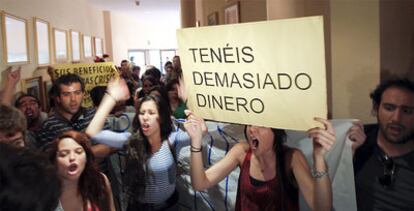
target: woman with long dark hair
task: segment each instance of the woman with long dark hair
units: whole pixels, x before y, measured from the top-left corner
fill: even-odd
[[[174,210],[178,199],[178,194],[175,189],[176,163],[176,156],[175,152],[183,143],[176,140],[186,140],[188,145],[190,140],[169,137],[173,130],[171,119],[171,114],[168,105],[163,98],[153,95],[148,95],[141,100],[137,108],[138,125],[134,126],[139,130],[130,139],[127,148],[128,153],[124,179],[125,184],[130,201],[129,206],[129,210]],[[175,149],[172,148],[175,144]]]
[[[176,190],[176,171],[177,155],[182,147],[189,145],[190,140],[187,134],[173,126],[169,106],[162,97],[155,95],[147,95],[141,99],[137,107],[136,121],[133,126],[136,131],[132,136],[127,133],[115,133],[111,131],[104,130],[99,132],[102,127],[104,118],[109,112],[114,103],[109,99],[104,99],[89,127],[88,134],[92,134],[95,141],[109,145],[113,147],[122,148],[126,142],[127,156],[126,168],[124,171],[123,181],[125,186],[128,198],[128,210],[177,210],[178,194]],[[117,99],[118,92],[111,92],[113,99]],[[208,131],[205,126],[202,131]]]
[[[60,197],[60,205],[56,210],[75,211],[113,211],[115,210],[112,197],[112,194],[109,182],[107,178],[103,173],[99,172],[94,159],[94,156],[91,150],[90,141],[86,134],[75,131],[66,131],[56,139],[48,150],[49,160],[55,164],[62,184],[62,193]]]
[[[303,154],[300,150],[283,145],[286,138],[284,130],[249,125],[246,129],[247,142],[238,143],[228,152],[224,158],[207,170],[204,169],[202,154],[202,133],[201,128],[204,123],[194,118],[190,111],[188,119],[184,126],[191,137],[191,164],[190,168],[192,187],[197,190],[203,190],[212,187],[222,180],[238,165],[241,169],[235,210],[299,210],[298,190],[304,195],[305,200],[312,210],[332,210],[332,189],[324,157],[331,148],[335,141],[335,134],[331,123],[325,119],[315,118],[315,120],[323,124],[326,129],[314,128],[308,130],[308,136],[313,139],[313,170],[311,171]]]

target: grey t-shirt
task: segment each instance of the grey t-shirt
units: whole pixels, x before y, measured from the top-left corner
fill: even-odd
[[[394,183],[388,187],[381,185],[378,178],[384,175],[384,165],[381,157],[384,154],[376,143],[376,136],[377,130],[370,134],[374,136],[374,138],[367,133],[368,136],[367,143],[372,145],[371,150],[365,150],[362,155],[367,156],[365,162],[356,164],[360,166],[355,173],[355,177],[356,193],[358,210],[364,211],[375,210],[391,210],[395,211],[399,210],[403,211],[414,210],[414,151],[402,156],[392,158],[395,165]],[[360,156],[357,156],[355,162],[359,162]]]

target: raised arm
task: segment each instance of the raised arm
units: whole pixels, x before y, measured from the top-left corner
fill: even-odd
[[[308,130],[308,135],[313,141],[313,160],[314,165],[312,171],[310,171],[306,160],[302,152],[298,150],[293,155],[292,163],[293,171],[301,192],[304,196],[307,203],[312,209],[320,211],[331,210],[332,206],[332,190],[331,181],[328,174],[328,168],[325,159],[325,155],[332,147],[335,142],[335,133],[332,124],[327,120],[320,118],[315,118],[315,120],[323,124],[325,128],[319,128],[319,127]]]
[[[6,83],[3,91],[3,95],[1,100],[1,104],[8,105],[9,107],[12,103],[13,96],[15,93],[15,89],[17,84],[20,80],[21,76],[21,67],[19,66],[17,70],[13,71],[12,68],[13,67],[8,67],[5,71],[7,76]]]
[[[107,117],[117,102],[129,99],[129,91],[125,81],[122,79],[112,79],[108,84],[106,92],[99,106],[95,115],[86,129],[86,133],[91,137],[95,135],[102,130]]]
[[[244,144],[237,144],[228,152],[224,158],[207,170],[205,171],[203,163],[202,150],[203,124],[201,120],[197,117],[190,113],[188,116],[187,122],[183,124],[191,139],[191,146],[190,169],[191,179],[192,185],[195,190],[201,190],[209,188],[215,185],[222,180],[235,168],[241,163],[240,161],[244,159],[244,156],[247,149],[248,145]]]

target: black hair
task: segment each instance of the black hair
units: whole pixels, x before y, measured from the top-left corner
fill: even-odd
[[[286,166],[286,155],[288,147],[283,146],[287,139],[287,136],[285,130],[281,129],[272,128],[272,130],[274,137],[273,149],[276,155],[276,178],[280,185],[280,190],[282,194],[280,194],[280,199],[276,199],[281,201],[282,207],[285,211],[288,207],[288,201],[283,197],[287,196],[289,199],[289,201],[297,201],[298,197],[297,195],[294,195],[298,192],[294,190],[294,186],[288,178],[289,166]]]
[[[61,184],[56,172],[56,168],[50,163],[44,155],[32,149],[14,147],[8,144],[0,143],[0,207],[2,211],[24,211],[28,210],[37,211],[53,211],[57,207],[61,191]]]
[[[27,94],[25,93],[21,95],[16,99],[14,106],[18,108],[21,104],[20,100],[25,97],[30,97],[34,99],[39,106],[40,106],[40,102],[38,98],[35,96],[31,94]]]
[[[52,85],[49,91],[48,90],[49,100],[48,98],[49,102],[49,111],[56,106],[55,103],[55,99],[58,95],[58,89],[55,83],[52,83]]]
[[[61,91],[61,85],[66,85],[68,86],[73,83],[80,83],[82,92],[86,91],[85,90],[85,85],[83,80],[79,75],[72,73],[70,73],[68,74],[60,76],[56,81],[55,79],[54,84],[57,92],[57,96],[59,96]]]
[[[161,83],[160,85],[156,85],[151,88],[148,93],[149,94],[151,95],[151,92],[156,91],[158,91],[160,93],[160,97],[164,99],[163,100],[169,105],[169,100],[167,91],[165,87]]]
[[[154,67],[150,67],[152,68],[147,69],[144,74],[145,75],[149,75],[156,79],[158,81],[160,81],[161,76],[161,72],[158,68]]]
[[[284,129],[271,128],[274,135],[273,146],[273,150],[276,156],[275,168],[276,170],[276,179],[280,185],[280,192],[279,199],[275,199],[280,201],[282,205],[282,210],[286,210],[288,206],[288,201],[283,198],[287,195],[290,201],[297,201],[297,195],[294,195],[298,192],[294,190],[295,186],[288,178],[288,170],[289,166],[286,166],[286,154],[288,148],[283,145],[287,140],[287,135]],[[247,124],[244,131],[244,135],[247,141],[248,140],[247,131]]]
[[[93,88],[92,89],[90,92],[90,96],[92,100],[94,107],[98,107],[105,94],[107,87],[105,86],[97,86]]]
[[[134,131],[138,131],[142,133],[141,125],[140,124],[139,119],[139,115],[140,109],[143,103],[147,101],[154,101],[157,107],[160,119],[161,137],[163,140],[168,138],[172,130],[172,126],[171,113],[169,105],[168,105],[166,100],[165,100],[161,97],[154,95],[146,95],[141,99],[136,109],[136,114],[134,118],[133,125],[133,127]]]
[[[164,68],[167,68],[165,67],[170,66],[172,68],[174,67],[172,65],[174,64],[170,61],[168,61],[164,64]]]
[[[137,70],[141,70],[140,66],[135,65],[132,67],[132,71]]]
[[[160,82],[160,81],[155,78],[151,75],[145,75],[145,73],[141,79],[142,85],[143,87],[144,85],[144,81],[149,80],[147,81],[151,82],[152,86],[151,87],[162,84]]]
[[[372,100],[373,110],[375,110],[376,111],[381,103],[382,95],[386,90],[393,87],[407,90],[413,93],[414,93],[414,82],[408,79],[404,78],[395,78],[393,79],[387,80],[382,82],[377,86],[375,90],[370,93],[370,97]]]

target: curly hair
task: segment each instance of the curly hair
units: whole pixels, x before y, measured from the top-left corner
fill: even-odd
[[[382,95],[386,90],[393,87],[407,90],[413,93],[414,93],[414,82],[408,79],[404,78],[395,78],[385,81],[381,82],[376,88],[375,90],[370,93],[370,97],[372,100],[373,110],[376,111],[381,103]]]
[[[26,119],[22,112],[16,108],[13,107],[0,104],[0,132],[5,134],[6,136],[10,136],[18,132],[22,132],[23,136],[24,137],[25,137],[27,125]]]
[[[125,185],[127,194],[129,199],[129,203],[138,204],[137,199],[144,194],[146,186],[146,180],[150,172],[146,171],[148,170],[147,161],[151,155],[151,145],[147,137],[143,133],[139,119],[140,108],[144,102],[151,101],[155,102],[159,115],[161,132],[161,141],[168,139],[169,136],[172,131],[171,113],[169,107],[163,98],[153,95],[148,95],[141,100],[137,107],[137,113],[134,118],[133,127],[136,133],[131,136],[127,148],[128,155],[126,161],[126,166],[123,181]]]
[[[106,184],[104,176],[99,172],[94,156],[91,149],[90,141],[87,135],[83,133],[71,130],[63,133],[54,141],[48,150],[49,160],[56,164],[57,153],[59,149],[59,143],[65,138],[71,138],[77,143],[82,146],[86,154],[86,162],[85,167],[79,179],[78,189],[82,197],[83,201],[84,210],[88,210],[87,209],[88,200],[92,205],[96,205],[101,211],[110,211],[110,203],[109,190]],[[92,206],[92,210],[95,211],[95,206]]]
[[[56,172],[57,172],[55,166],[51,164],[44,154],[35,150],[27,148],[17,148],[9,144],[0,143],[0,208],[4,211],[24,211],[28,210],[35,211],[54,211],[58,204],[61,191],[61,184]]]

